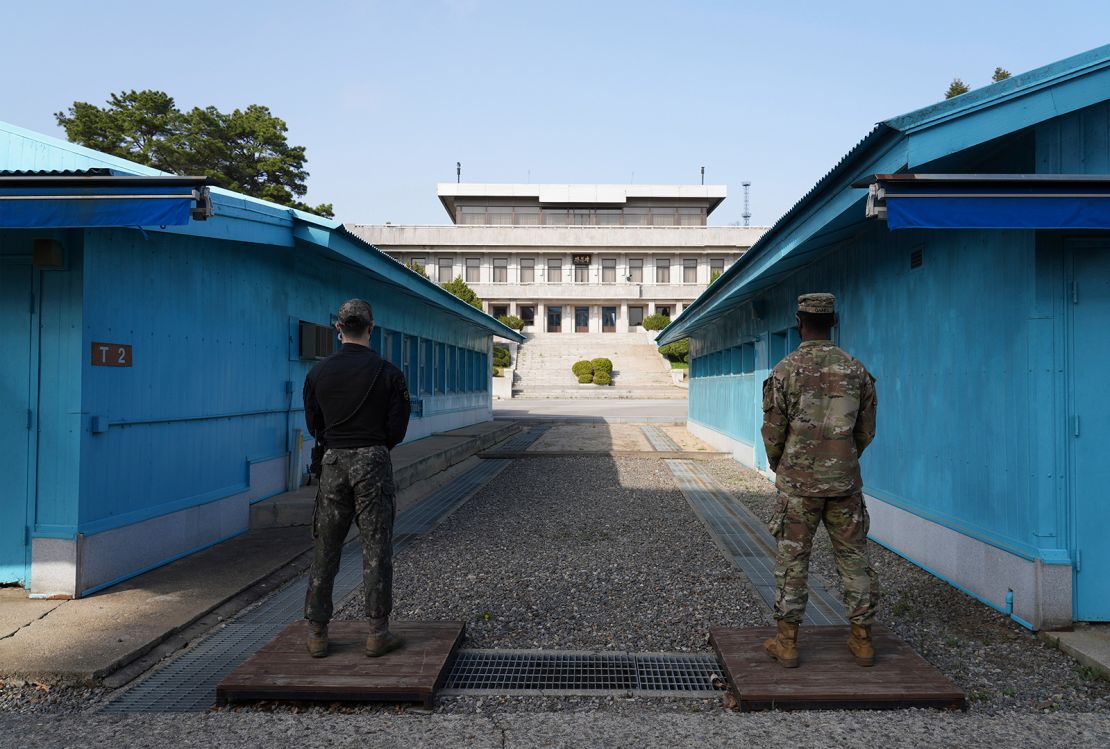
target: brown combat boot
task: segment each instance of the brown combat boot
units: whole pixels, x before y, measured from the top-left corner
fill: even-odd
[[[848,646],[854,657],[856,664],[863,667],[873,666],[875,662],[875,653],[872,641],[870,625],[862,625],[852,624],[850,637],[847,642]]]
[[[308,652],[312,657],[317,658],[326,657],[328,648],[328,637],[327,624],[309,621],[308,636],[307,634],[306,644]]]
[[[388,624],[388,617],[370,618],[369,623],[369,633],[366,643],[365,654],[369,657],[379,657],[402,647],[404,643],[403,639],[390,631]]]
[[[765,641],[763,647],[768,654],[785,668],[796,668],[799,662],[796,646],[799,624],[779,620],[777,636]]]

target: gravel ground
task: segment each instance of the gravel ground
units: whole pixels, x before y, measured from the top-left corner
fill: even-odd
[[[1016,708],[1025,711],[1110,712],[1110,683],[1078,664],[1072,658],[1045,643],[1006,616],[963,593],[879,545],[870,542],[870,556],[884,592],[877,618],[967,692],[972,711],[995,713]],[[769,521],[775,498],[775,488],[761,476],[729,460],[707,462],[715,477],[764,521]],[[812,570],[840,589],[827,534],[822,527],[815,540]]]
[[[0,686],[0,730],[5,746],[36,747],[103,745],[152,746],[361,746],[728,746],[755,741],[804,746],[995,746],[1003,744],[1054,746],[1110,746],[1110,683],[1100,681],[1014,623],[879,546],[872,546],[873,561],[886,591],[879,617],[968,692],[972,702],[969,714],[909,710],[890,712],[733,713],[713,699],[473,696],[440,698],[435,713],[399,706],[291,703],[263,703],[198,714],[107,715],[94,711],[107,695],[106,690],[8,682]],[[707,651],[706,632],[711,625],[766,625],[771,617],[742,574],[725,561],[681,495],[662,461],[580,457],[521,460],[434,531],[401,553],[397,563],[396,617],[465,618],[468,628],[467,647]],[[762,518],[768,518],[775,492],[763,478],[725,459],[707,464],[716,477]],[[821,531],[816,542],[814,571],[836,581],[828,539]],[[338,616],[362,616],[357,597]]]
[[[1110,717],[1103,715],[970,715],[911,710],[892,712],[731,713],[697,714],[659,710],[656,705],[640,701],[623,705],[615,711],[497,712],[490,715],[398,714],[307,716],[258,713],[159,714],[127,716],[83,715],[50,723],[32,716],[0,716],[0,731],[6,746],[47,747],[122,746],[157,749],[172,747],[297,747],[301,749],[351,747],[672,747],[676,746],[733,747],[744,744],[802,747],[913,747],[928,746],[993,747],[1004,746],[1071,747],[1106,747],[1110,741]]]
[[[766,625],[769,616],[743,574],[726,561],[687,504],[662,461],[592,457],[521,459],[420,542],[402,551],[395,564],[395,618],[464,619],[468,628],[464,647],[652,651],[708,651],[707,632],[712,625]],[[337,619],[363,617],[362,601],[357,595],[335,615]]]

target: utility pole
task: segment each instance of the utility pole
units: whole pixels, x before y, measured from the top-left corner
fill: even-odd
[[[744,226],[746,227],[750,226],[751,213],[750,210],[750,191],[751,181],[744,181],[742,184],[744,195],[744,200],[743,202],[744,208],[742,216]]]
[[[461,183],[461,162],[456,161],[456,165],[457,179],[457,183]]]
[[[701,174],[701,185],[705,185],[705,167],[701,166],[700,170]]]

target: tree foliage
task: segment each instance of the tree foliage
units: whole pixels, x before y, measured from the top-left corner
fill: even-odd
[[[1001,67],[996,67],[992,76],[992,82],[998,82],[1004,80],[1008,78],[1012,75],[1009,71]]]
[[[85,102],[74,102],[66,112],[59,112],[54,115],[70,141],[175,174],[207,176],[215,185],[301,210],[329,217],[334,215],[331,203],[310,206],[300,201],[307,191],[306,148],[288,144],[286,123],[264,106],[255,104],[225,113],[212,106],[184,111],[178,109],[173,98],[164,92],[151,90],[133,91],[111,94],[105,108]]]
[[[958,77],[953,79],[945,93],[945,99],[950,99],[966,93],[971,89]]]
[[[474,291],[467,284],[460,275],[459,277],[445,283],[441,284],[442,288],[474,307],[480,310],[482,309],[482,301]]]
[[[419,263],[415,262],[411,262],[407,267],[419,275],[425,278],[430,280],[430,277],[427,272],[425,266]]]

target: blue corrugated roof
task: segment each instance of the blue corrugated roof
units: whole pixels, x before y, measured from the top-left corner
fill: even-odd
[[[658,339],[660,345],[681,339],[702,322],[707,306],[728,298],[743,299],[746,285],[736,285],[735,280],[756,262],[776,250],[785,232],[794,228],[802,213],[814,206],[818,197],[826,195],[832,185],[852,176],[851,169],[859,169],[864,157],[871,157],[890,142],[1037,92],[1073,79],[1110,68],[1110,44],[1108,44],[987,86],[880,122],[828,172],[770,227],[766,233],[735,263],[663,330]],[[1110,98],[1110,91],[1103,91],[1080,102],[1070,102],[1066,111],[1098,103]],[[1044,111],[1045,120],[1062,112],[1053,109]],[[995,138],[1010,131],[1000,126]],[[839,189],[851,189],[849,184]]]
[[[350,232],[340,222],[250,196],[217,187],[210,187],[210,193],[215,215],[206,222],[180,227],[168,227],[167,231],[205,236],[219,236],[213,226],[220,220],[247,222],[245,226],[252,227],[250,241],[266,244],[295,245],[296,224],[310,225],[354,243],[368,252],[359,263],[375,274],[410,289],[414,293],[450,312],[488,330],[495,335],[520,342],[522,337],[482,311],[473,307],[411,270],[399,264],[390,256]],[[175,176],[159,170],[0,121],[0,168],[12,176],[37,174],[78,175],[95,173],[128,176]],[[315,247],[327,246],[327,242],[309,241]],[[148,227],[147,231],[158,231],[158,227]]]

